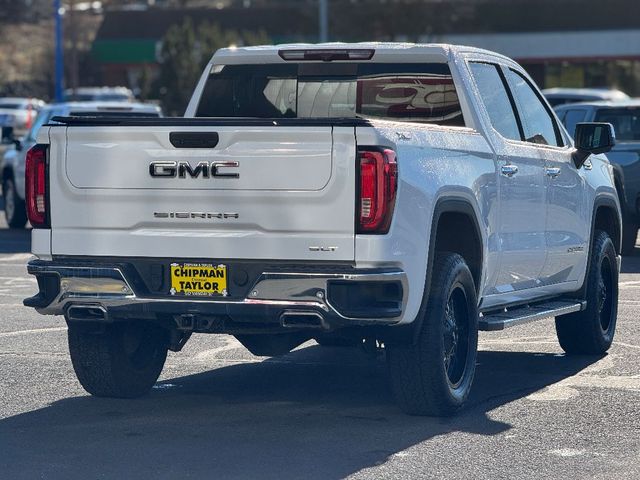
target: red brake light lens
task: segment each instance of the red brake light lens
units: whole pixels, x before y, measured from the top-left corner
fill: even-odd
[[[279,50],[279,56],[286,61],[323,61],[327,62],[337,60],[353,61],[358,60],[370,60],[375,53],[375,49],[339,49],[335,48],[325,49],[316,49],[287,49]]]
[[[27,214],[29,221],[34,228],[45,228],[48,226],[47,217],[47,170],[46,161],[47,145],[35,145],[26,153],[26,167],[25,171]]]
[[[390,227],[397,191],[397,164],[395,151],[389,149],[371,150],[359,150],[360,192],[357,212],[359,216],[358,233],[379,234],[386,234]]]

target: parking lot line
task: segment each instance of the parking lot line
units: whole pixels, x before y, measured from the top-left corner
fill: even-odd
[[[66,327],[53,327],[49,328],[34,329],[26,330],[22,330],[10,332],[6,332],[0,333],[0,337],[4,338],[5,337],[20,336],[18,335],[37,333],[43,333],[68,330]]]

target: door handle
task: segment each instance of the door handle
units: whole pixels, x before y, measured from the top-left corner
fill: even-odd
[[[555,178],[559,176],[562,170],[558,167],[546,167],[545,169],[546,175],[552,178]]]
[[[219,136],[217,132],[170,132],[169,138],[172,145],[176,148],[214,148],[218,144]]]
[[[503,176],[504,175],[508,177],[512,177],[514,175],[518,172],[518,168],[516,165],[508,164],[507,165],[503,165],[501,168],[501,172]]]

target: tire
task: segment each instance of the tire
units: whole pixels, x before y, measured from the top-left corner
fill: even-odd
[[[458,253],[436,252],[431,288],[423,315],[420,328],[416,341],[412,344],[390,344],[386,346],[392,390],[402,410],[412,415],[447,416],[453,414],[462,408],[470,392],[475,372],[478,337],[478,315],[477,296],[472,275],[464,259]]]
[[[637,241],[638,225],[632,222],[626,222],[623,224],[622,241],[622,254],[626,256],[633,255],[635,251],[636,241]]]
[[[590,265],[586,280],[586,293],[585,297],[587,305],[585,310],[557,317],[555,321],[557,336],[562,349],[568,354],[590,354],[597,355],[605,353],[611,346],[615,332],[618,300],[618,274],[616,254],[613,243],[608,234],[602,231],[595,231],[594,240]]]
[[[14,179],[10,177],[4,180],[3,184],[4,209],[6,221],[10,228],[19,229],[26,227],[27,219],[25,201],[19,197],[17,193]]]
[[[149,391],[159,377],[166,359],[168,347],[167,335],[163,329],[144,322],[134,323],[127,322],[106,325],[104,331],[93,325],[69,324],[68,339],[71,358],[74,370],[78,379],[85,390],[92,395],[100,397],[131,398],[142,396]]]

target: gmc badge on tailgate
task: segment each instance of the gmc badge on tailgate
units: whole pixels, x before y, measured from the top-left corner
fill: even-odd
[[[203,178],[239,178],[239,173],[228,172],[227,169],[234,168],[239,168],[239,161],[212,161],[214,162],[201,161],[194,168],[187,161],[156,161],[149,164],[149,172],[152,177],[157,178],[187,178],[187,176],[191,178],[198,178],[201,174]]]

